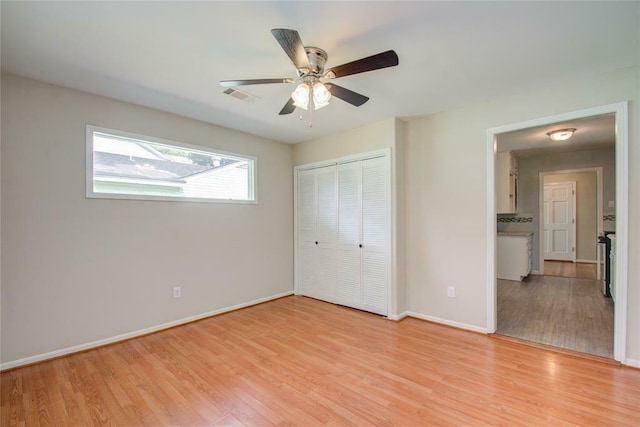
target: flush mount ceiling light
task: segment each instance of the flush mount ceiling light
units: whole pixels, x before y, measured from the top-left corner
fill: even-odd
[[[577,129],[575,128],[567,128],[565,129],[560,129],[551,131],[546,133],[552,141],[563,141],[567,140],[572,137],[574,133]]]

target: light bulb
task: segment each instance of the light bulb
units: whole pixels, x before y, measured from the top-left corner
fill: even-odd
[[[309,87],[307,83],[302,83],[297,86],[295,90],[293,91],[291,96],[294,102],[294,105],[303,109],[306,110],[308,109],[309,101]]]

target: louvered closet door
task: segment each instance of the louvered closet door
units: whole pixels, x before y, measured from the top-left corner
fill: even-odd
[[[389,224],[388,211],[389,198],[387,181],[388,177],[388,159],[380,157],[361,161],[362,187],[362,295],[362,309],[379,314],[387,315],[388,287],[388,228]]]
[[[361,241],[361,194],[360,161],[338,165],[338,265],[337,302],[343,305],[356,308],[361,308],[362,297],[361,278],[361,250],[359,246]]]
[[[336,166],[323,167],[316,170],[317,196],[318,208],[317,212],[316,235],[316,285],[314,297],[327,301],[336,302],[337,254],[336,247],[337,233]]]
[[[297,231],[298,245],[297,252],[298,256],[297,261],[297,272],[298,294],[312,296],[317,288],[316,279],[316,245],[315,243],[317,215],[316,170],[298,171],[297,180]]]

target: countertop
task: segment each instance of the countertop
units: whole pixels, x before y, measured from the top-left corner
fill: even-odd
[[[529,237],[533,235],[533,233],[531,232],[498,232],[497,235],[500,236],[508,236],[525,237]]]

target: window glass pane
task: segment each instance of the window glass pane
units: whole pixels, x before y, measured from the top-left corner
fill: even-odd
[[[254,160],[234,155],[216,153],[206,150],[139,139],[92,130],[89,134],[92,160],[92,188],[88,193],[89,197],[113,196],[122,195],[129,199],[133,196],[147,196],[139,198],[160,198],[253,201],[253,180]]]

